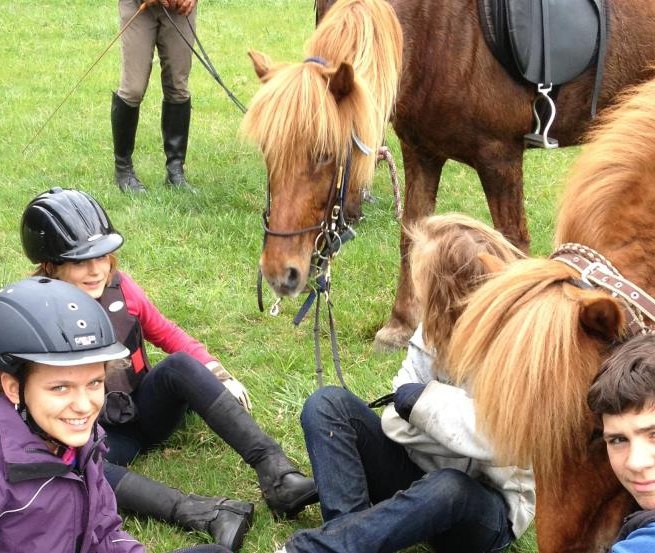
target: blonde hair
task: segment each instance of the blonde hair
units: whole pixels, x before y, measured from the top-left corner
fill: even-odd
[[[423,324],[423,337],[426,344],[435,350],[438,356],[446,351],[455,324],[464,309],[468,295],[479,286],[489,273],[479,254],[490,254],[507,263],[523,257],[523,253],[506,239],[501,233],[470,217],[459,213],[449,213],[444,215],[435,215],[419,220],[407,232],[412,242],[409,251],[411,277],[421,311],[420,318]]]
[[[72,261],[60,264],[58,264],[47,262],[42,263],[35,268],[31,276],[42,276],[54,279],[60,280],[59,269],[67,263],[73,263]],[[118,269],[118,259],[116,254],[114,252],[107,254],[110,262],[110,267],[109,280],[110,282]]]

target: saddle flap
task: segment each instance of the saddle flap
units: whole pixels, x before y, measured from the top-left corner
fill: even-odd
[[[509,39],[517,68],[525,79],[533,83],[551,83],[555,86],[570,81],[586,70],[594,60],[600,28],[600,17],[599,8],[594,0],[505,0]]]

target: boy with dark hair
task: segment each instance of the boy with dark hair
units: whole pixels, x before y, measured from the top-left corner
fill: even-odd
[[[608,456],[614,472],[621,483],[631,494],[642,509],[627,517],[611,550],[612,553],[650,553],[655,551],[655,335],[646,335],[637,337],[620,346],[603,365],[588,394],[588,404],[592,411],[603,420],[603,437],[607,445]]]

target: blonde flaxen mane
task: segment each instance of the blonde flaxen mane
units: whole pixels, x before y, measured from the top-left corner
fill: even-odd
[[[594,332],[584,323],[585,319],[594,323],[592,306],[612,302],[618,314],[612,324],[615,338],[626,334],[625,320],[619,302],[604,291],[575,286],[572,282],[581,275],[554,260],[537,259],[516,262],[484,285],[472,296],[453,333],[448,365],[455,380],[467,383],[476,399],[478,421],[493,443],[499,459],[508,463],[532,464],[544,482],[556,487],[568,464],[585,453],[594,421],[586,405],[587,389],[612,345],[612,335]],[[559,215],[556,235],[558,242],[577,242],[593,248],[605,256],[637,285],[652,293],[655,286],[655,211],[651,208],[655,203],[655,81],[650,81],[623,95],[618,106],[603,116],[574,166]]]
[[[401,68],[402,48],[402,34],[399,23],[391,6],[383,0],[343,0],[333,6],[307,43],[306,57],[325,60],[325,66],[317,61],[275,65],[270,76],[255,95],[242,124],[242,132],[260,146],[271,174],[293,175],[298,167],[309,159],[318,161],[333,157],[339,159],[352,144],[354,134],[374,152],[367,156],[353,147],[350,183],[355,190],[371,181],[376,161],[375,151],[384,139],[384,131],[394,105]],[[328,87],[331,76],[343,62],[353,65],[355,76],[354,89],[342,98],[335,98]]]

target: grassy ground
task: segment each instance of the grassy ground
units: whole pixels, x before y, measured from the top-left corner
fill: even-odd
[[[258,151],[238,139],[240,114],[197,62],[191,77],[194,105],[187,173],[199,192],[195,195],[174,193],[163,187],[163,162],[159,125],[161,95],[156,74],[143,105],[135,155],[138,173],[149,188],[148,195],[133,197],[121,194],[112,182],[112,152],[109,119],[110,94],[117,86],[119,51],[115,46],[76,91],[25,154],[21,152],[38,128],[117,32],[116,2],[23,0],[5,4],[0,12],[0,180],[0,281],[5,282],[26,276],[31,269],[20,248],[18,232],[20,213],[31,197],[54,185],[90,191],[104,206],[127,241],[120,253],[121,264],[141,283],[161,310],[205,343],[250,390],[256,419],[305,470],[310,470],[297,418],[304,399],[315,389],[311,322],[295,328],[289,322],[303,299],[285,302],[278,318],[257,311],[255,282],[261,238],[260,214],[264,201],[264,169]],[[372,349],[372,337],[388,316],[396,288],[399,224],[394,220],[391,190],[385,169],[379,170],[373,189],[379,201],[365,206],[365,219],[358,227],[358,237],[334,263],[333,295],[342,358],[348,386],[362,397],[372,399],[386,392],[403,354],[375,354]],[[245,52],[251,47],[267,52],[275,59],[299,60],[313,25],[313,0],[201,0],[198,33],[225,81],[245,103],[258,87]],[[268,553],[299,528],[320,524],[318,508],[309,509],[295,522],[275,522],[260,499],[254,473],[194,416],[189,417],[186,426],[161,449],[137,460],[134,469],[189,492],[227,495],[257,502],[256,520],[243,549],[244,553]],[[526,201],[535,254],[549,251],[559,182],[575,153],[574,149],[548,153],[530,152],[526,157]],[[450,162],[444,172],[437,211],[461,210],[486,221],[490,220],[477,177],[466,167]],[[128,517],[125,525],[155,553],[207,540],[206,535],[189,533],[149,520]],[[514,553],[536,551],[532,532],[513,548]],[[389,139],[397,161],[401,162],[397,143],[390,129]],[[336,381],[326,355],[329,383]],[[270,304],[273,295],[267,290],[264,299]],[[162,354],[153,352],[155,362]]]

